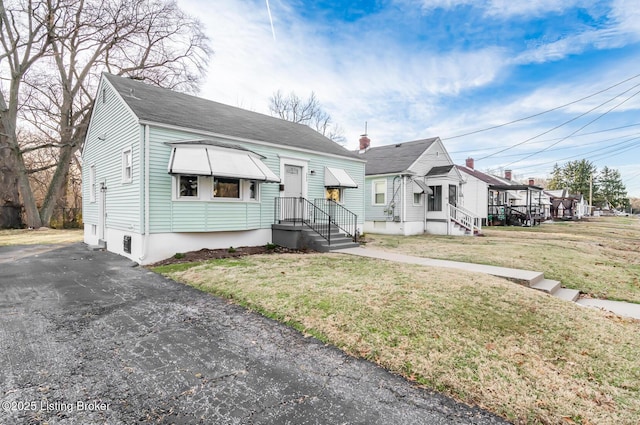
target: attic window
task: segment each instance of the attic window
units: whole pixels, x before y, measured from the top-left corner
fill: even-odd
[[[102,93],[101,99],[102,97],[102,102],[103,104],[106,103],[106,88],[104,88],[103,87],[101,95]]]

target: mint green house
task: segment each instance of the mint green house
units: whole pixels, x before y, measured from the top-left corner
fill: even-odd
[[[86,244],[101,246],[141,264],[153,263],[178,253],[207,248],[211,249],[263,245],[274,241],[274,225],[301,224],[329,240],[323,222],[352,236],[361,232],[364,222],[364,160],[306,126],[146,84],[136,80],[104,74],[100,82],[83,151],[83,197],[84,239]],[[349,224],[341,223],[337,216],[348,217]]]

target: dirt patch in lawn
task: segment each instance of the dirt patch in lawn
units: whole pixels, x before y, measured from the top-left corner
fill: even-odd
[[[203,262],[208,260],[241,257],[252,255],[267,254],[277,254],[296,253],[301,254],[314,251],[292,249],[275,245],[268,244],[263,246],[247,246],[234,248],[214,249],[203,249],[174,255],[174,256],[151,265],[148,267],[155,267],[175,264]]]

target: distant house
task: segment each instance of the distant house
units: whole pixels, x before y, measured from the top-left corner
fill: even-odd
[[[370,147],[370,139],[364,135],[360,142],[360,157],[366,160],[365,179],[365,232],[389,234],[411,235],[425,233],[446,235],[451,234],[474,234],[480,230],[480,220],[460,206],[462,177],[454,165],[441,140],[437,137],[402,143],[374,147]]]
[[[543,192],[543,188],[535,185],[531,178],[527,184],[523,184],[513,181],[511,170],[505,170],[504,177],[495,176],[475,169],[473,158],[467,158],[465,166],[456,166],[464,178],[465,207],[482,218],[483,225],[535,225],[549,218],[549,210],[550,202]]]
[[[555,190],[546,190],[545,194],[549,197],[551,205],[550,210],[551,217],[554,219],[580,219],[590,214],[589,206],[582,194],[573,195],[569,193],[568,189]]]
[[[364,162],[362,158],[305,126],[150,85],[130,79],[104,74],[100,82],[83,152],[83,216],[85,224],[84,241],[91,245],[99,245],[142,264],[152,263],[178,253],[205,248],[223,248],[262,245],[273,241],[273,224],[292,220],[312,226],[323,220],[332,220],[331,226],[335,226],[335,211],[349,211],[350,233],[362,232],[364,220]]]

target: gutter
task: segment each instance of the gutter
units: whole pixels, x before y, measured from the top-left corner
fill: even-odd
[[[149,208],[150,203],[149,196],[149,182],[150,178],[149,167],[149,125],[144,124],[144,140],[143,144],[144,148],[144,187],[143,191],[144,203],[144,231],[142,241],[142,254],[139,259],[141,264],[146,258],[147,254],[149,231],[149,215],[150,217]]]

